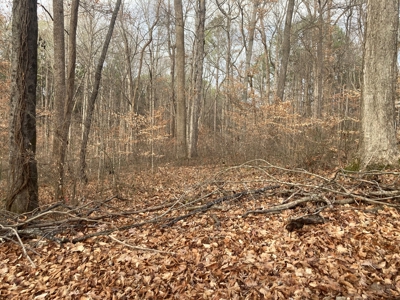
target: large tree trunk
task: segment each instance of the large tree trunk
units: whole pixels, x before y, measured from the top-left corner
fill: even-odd
[[[23,213],[34,210],[38,207],[38,183],[37,164],[35,156],[36,150],[36,97],[37,75],[37,46],[38,30],[37,7],[36,0],[32,0],[20,1],[14,0],[12,12],[13,16],[12,27],[12,71],[11,94],[10,131],[10,157],[9,188],[6,200],[6,209],[16,213]]]
[[[196,44],[194,62],[194,77],[193,75],[194,83],[194,89],[193,98],[190,117],[189,144],[189,150],[188,154],[189,158],[194,157],[198,155],[197,147],[199,126],[198,126],[200,106],[201,101],[202,97],[203,81],[203,72],[204,54],[205,32],[205,21],[206,9],[205,0],[199,0],[198,3],[196,18]]]
[[[108,49],[112,36],[115,25],[116,20],[122,0],[117,0],[111,19],[107,34],[103,46],[101,54],[96,69],[94,86],[87,105],[87,112],[86,117],[84,121],[84,126],[80,152],[80,173],[81,181],[85,183],[87,182],[86,169],[86,155],[87,147],[92,120],[94,109],[95,102],[98,94],[101,79],[102,71],[104,63]]]
[[[187,157],[186,125],[186,112],[185,89],[185,59],[184,36],[184,26],[183,15],[182,0],[174,0],[175,15],[176,53],[176,101],[177,105],[176,114],[176,126],[177,148],[177,158],[182,159]]]
[[[285,22],[285,26],[283,34],[282,49],[281,47],[282,55],[277,86],[276,97],[275,101],[278,100],[283,101],[284,97],[284,90],[286,81],[287,69],[289,61],[290,51],[291,46],[290,43],[291,28],[294,8],[295,2],[294,0],[289,0],[288,3],[286,17]]]
[[[363,167],[379,167],[390,165],[398,164],[399,154],[396,136],[394,118],[395,107],[394,106],[396,88],[397,72],[397,49],[398,17],[399,1],[391,0],[368,0],[368,6],[364,61],[363,89],[362,94],[362,136],[361,155]]]

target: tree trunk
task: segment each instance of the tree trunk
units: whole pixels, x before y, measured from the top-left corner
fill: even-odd
[[[257,21],[257,17],[258,9],[260,2],[259,0],[254,0],[253,7],[250,21],[249,25],[248,38],[247,46],[246,43],[243,26],[244,28],[243,19],[241,24],[242,30],[243,39],[246,50],[245,67],[244,86],[244,90],[242,98],[243,101],[247,101],[248,95],[248,89],[249,85],[252,86],[253,74],[251,67],[251,60],[253,53],[254,38],[256,25]]]
[[[170,0],[168,0],[167,12],[166,13],[168,17],[166,21],[168,38],[168,53],[171,60],[170,68],[171,86],[172,87],[170,97],[170,105],[169,124],[168,129],[169,127],[169,133],[171,137],[176,137],[176,124],[175,120],[176,116],[176,111],[175,86],[175,57],[176,45],[173,45],[172,40],[173,35],[171,31],[171,16],[172,16]]]
[[[10,140],[10,165],[9,178],[10,184],[6,199],[6,209],[16,213],[23,213],[31,211],[38,207],[38,183],[37,164],[35,156],[36,152],[36,97],[37,75],[37,46],[38,30],[37,7],[36,0],[16,1],[13,1],[12,16],[13,14],[12,29],[12,68],[11,91],[10,130],[9,134]]]
[[[177,148],[177,158],[182,159],[187,157],[186,125],[186,112],[185,89],[185,60],[184,37],[184,28],[183,15],[182,0],[174,0],[175,15],[176,53],[176,101],[177,105],[176,114],[176,126]]]
[[[321,118],[322,114],[323,98],[323,78],[324,74],[323,73],[324,68],[323,45],[324,38],[323,31],[323,6],[326,2],[325,0],[323,5],[320,0],[314,5],[318,5],[318,22],[317,29],[316,61],[314,67],[315,72],[314,83],[314,109],[313,114],[314,118]]]
[[[278,80],[276,96],[277,100],[283,101],[284,97],[284,91],[286,80],[287,69],[289,61],[290,51],[291,46],[290,43],[291,28],[294,8],[295,2],[294,0],[289,0],[287,10],[285,22],[285,26],[283,34],[282,49],[282,55]]]
[[[58,161],[59,179],[60,183],[57,187],[56,192],[56,199],[61,197],[64,198],[64,186],[65,168],[68,145],[68,137],[71,121],[74,103],[73,94],[74,96],[75,78],[76,56],[76,37],[78,18],[79,0],[73,0],[71,4],[71,12],[69,32],[68,53],[67,85],[64,106],[64,113],[60,135],[62,146],[59,153]]]
[[[397,42],[399,1],[389,0],[376,1],[374,0],[368,0],[368,7],[364,59],[363,89],[362,94],[362,139],[361,152],[362,166],[367,168],[380,167],[388,165],[397,165],[399,157],[395,128],[394,104],[396,93],[397,67]]]
[[[66,91],[65,72],[65,52],[64,29],[64,15],[63,0],[53,0],[53,29],[54,51],[54,95],[55,117],[55,123],[54,121],[55,128],[53,144],[53,160],[56,165],[56,170],[55,195],[55,199],[59,200],[63,193],[62,191],[63,181],[63,166],[61,162],[62,150],[64,146],[62,138],[62,125],[64,117],[64,108]]]
[[[103,66],[112,36],[116,20],[122,0],[117,0],[112,16],[106,37],[103,46],[101,54],[96,69],[95,76],[95,80],[92,92],[88,101],[86,117],[84,121],[84,126],[80,152],[80,173],[81,181],[85,183],[87,182],[86,167],[86,155],[87,147],[92,120],[94,109],[95,102],[98,94],[101,78]]]
[[[189,150],[188,154],[189,158],[198,156],[197,146],[198,138],[198,133],[199,129],[198,126],[200,106],[201,101],[202,97],[203,81],[203,72],[204,54],[205,32],[205,25],[206,5],[205,0],[199,0],[198,5],[196,17],[196,44],[194,62],[194,77],[193,75],[194,83],[193,81],[194,89],[193,98],[190,118],[189,145]]]

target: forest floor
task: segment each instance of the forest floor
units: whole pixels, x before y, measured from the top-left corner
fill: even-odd
[[[255,161],[240,166],[230,167],[161,167],[151,172],[134,172],[118,177],[113,185],[111,178],[88,187],[87,195],[76,208],[68,207],[68,202],[58,205],[44,204],[52,191],[46,187],[41,187],[42,210],[35,215],[13,218],[3,212],[0,216],[0,286],[0,299],[339,299],[400,299],[400,216],[398,208],[400,193],[400,173],[394,172],[349,173],[339,170],[322,172],[318,174],[272,166],[263,161]]]

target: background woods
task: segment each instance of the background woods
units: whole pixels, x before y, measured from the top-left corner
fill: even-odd
[[[355,159],[359,143],[361,78],[366,1],[206,1],[182,3],[182,20],[177,2],[158,0],[148,3],[136,2],[122,3],[111,35],[108,50],[103,47],[115,4],[101,1],[59,1],[39,3],[37,114],[38,141],[37,146],[40,180],[52,182],[58,197],[76,190],[78,176],[85,179],[85,166],[89,178],[115,177],[126,168],[149,168],[185,157],[197,157],[196,163],[222,162],[235,163],[255,158],[263,158],[286,165],[313,168],[316,162],[322,167],[343,166]],[[11,14],[3,8],[1,18],[1,86],[4,91],[8,90],[11,50]],[[2,170],[8,170],[6,131],[3,123],[1,151]],[[8,96],[3,92],[1,99],[5,114]]]
[[[398,54],[399,0],[148,0],[41,0],[5,1],[0,9],[0,299],[371,299],[400,299],[399,219],[400,179],[397,135],[398,115]]]

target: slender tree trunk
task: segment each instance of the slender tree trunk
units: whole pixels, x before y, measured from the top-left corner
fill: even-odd
[[[270,92],[271,88],[270,71],[270,58],[265,31],[266,31],[265,27],[262,16],[260,19],[261,27],[260,33],[264,50],[265,68],[265,76],[266,82],[265,89],[266,93],[264,98],[267,100],[263,102],[265,103],[263,104],[270,104]]]
[[[126,30],[124,26],[124,24],[121,19],[121,22],[122,36],[123,40],[126,59],[127,69],[129,84],[129,107],[132,111],[134,108],[135,103],[134,92],[135,88],[133,76],[132,71],[132,62],[131,55],[129,47],[129,42],[127,36]]]
[[[397,141],[395,127],[394,105],[396,94],[397,68],[397,40],[399,16],[399,1],[395,0],[380,0],[382,1],[368,0],[368,7],[365,45],[362,100],[362,136],[361,155],[363,167],[382,167],[388,165],[398,165],[399,153],[397,146]]]
[[[314,82],[314,109],[313,114],[314,118],[321,118],[322,114],[323,98],[323,79],[324,75],[323,72],[324,68],[323,45],[324,41],[323,28],[323,7],[327,1],[319,1],[315,4],[318,6],[318,22],[317,29],[316,61],[314,71],[315,71]]]
[[[253,73],[251,69],[251,57],[252,59],[254,40],[255,30],[257,19],[257,15],[258,9],[260,2],[259,0],[255,0],[253,6],[250,23],[249,22],[248,41],[246,46],[246,41],[245,44],[246,52],[245,69],[244,86],[243,101],[246,101],[248,96],[248,88],[250,84],[252,87]],[[243,26],[243,21],[242,23],[242,28]]]
[[[168,50],[169,56],[171,60],[171,66],[170,70],[171,82],[170,107],[169,128],[169,133],[171,137],[176,137],[176,124],[175,120],[176,114],[175,88],[175,55],[176,45],[172,45],[171,18],[172,14],[171,9],[171,5],[170,0],[168,0],[167,16],[168,16],[166,21],[167,23],[168,45]]]
[[[37,6],[36,0],[16,1],[13,1],[12,15],[13,17],[12,24],[12,67],[11,90],[10,129],[9,135],[10,139],[10,152],[9,157],[10,161],[9,182],[9,187],[6,199],[6,209],[16,213],[23,213],[34,210],[38,207],[38,183],[37,162],[35,157],[36,151],[36,97],[37,75],[37,49],[38,29]]]
[[[65,52],[64,29],[64,15],[63,0],[53,0],[53,29],[54,51],[54,95],[55,117],[55,123],[54,121],[55,128],[53,144],[53,160],[56,165],[56,171],[55,192],[55,197],[57,201],[63,195],[63,166],[61,160],[63,146],[62,133],[62,127],[64,116],[64,108],[66,91],[65,70]]]
[[[64,99],[63,116],[61,124],[60,137],[61,147],[59,150],[59,157],[57,157],[59,183],[56,188],[55,199],[64,198],[65,189],[64,191],[65,168],[68,145],[68,138],[72,115],[72,112],[74,104],[73,98],[75,83],[76,52],[76,37],[78,18],[79,0],[73,0],[71,4],[71,12],[69,33],[68,52],[68,59],[67,82],[66,94]]]
[[[94,107],[99,90],[100,83],[102,74],[102,70],[108,49],[112,36],[115,25],[116,20],[122,0],[117,0],[111,19],[106,38],[104,42],[101,54],[96,69],[95,76],[95,80],[92,92],[88,101],[86,117],[84,121],[84,127],[82,140],[81,144],[80,155],[80,176],[82,182],[87,182],[86,167],[86,157],[87,147],[92,120],[94,109]]]
[[[291,28],[294,8],[295,0],[289,0],[288,3],[285,22],[285,26],[283,34],[283,38],[281,52],[282,50],[282,55],[279,73],[276,96],[277,100],[283,101],[284,97],[284,91],[286,80],[287,69],[289,61],[290,51],[291,46],[290,43]]]
[[[132,102],[133,101],[135,102],[138,97],[138,93],[140,85],[141,74],[143,65],[143,63],[145,52],[147,48],[153,41],[153,33],[154,29],[157,24],[159,19],[158,16],[158,8],[157,11],[157,17],[155,21],[152,25],[149,30],[149,38],[145,45],[143,47],[140,56],[138,71],[138,76],[137,74],[136,82],[134,90]]]
[[[184,26],[183,15],[182,0],[174,0],[175,15],[176,53],[176,100],[177,104],[176,117],[177,156],[178,159],[182,159],[187,157],[186,125],[186,111],[185,88],[185,59],[184,36]]]
[[[204,48],[205,38],[205,26],[206,4],[206,0],[198,0],[197,5],[198,3],[196,18],[196,44],[194,62],[194,77],[193,75],[194,83],[194,89],[192,105],[190,118],[189,145],[189,149],[188,154],[189,158],[194,157],[198,155],[197,147],[199,126],[198,125],[200,108],[200,104],[202,99],[203,79]]]

